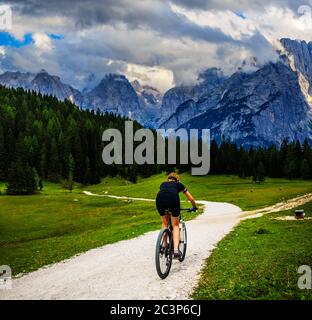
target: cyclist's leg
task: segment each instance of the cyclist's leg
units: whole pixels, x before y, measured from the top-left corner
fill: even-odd
[[[179,225],[179,220],[180,220],[179,216],[177,217],[172,216],[173,234],[174,250],[177,251],[178,251],[180,238]]]
[[[167,214],[161,216],[162,222],[162,228],[167,228],[169,224],[169,222],[170,216]],[[164,249],[167,245],[168,240],[167,239],[167,234],[165,234],[163,238],[163,240],[162,245]]]
[[[169,221],[170,217],[167,213],[166,215],[162,215],[161,217],[162,221],[162,228],[167,228],[169,224]]]

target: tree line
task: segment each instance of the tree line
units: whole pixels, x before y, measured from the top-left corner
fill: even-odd
[[[111,128],[119,129],[123,133],[126,118],[93,110],[82,110],[67,100],[61,102],[54,97],[20,89],[10,89],[0,86],[0,181],[7,182],[7,194],[30,194],[43,187],[43,180],[54,182],[62,181],[67,188],[71,190],[73,186],[73,181],[84,184],[95,184],[100,182],[101,178],[107,176],[121,176],[133,182],[137,181],[138,176],[147,177],[154,174],[175,169],[185,171],[191,168],[187,165],[177,165],[173,167],[168,165],[139,165],[135,164],[127,165],[105,165],[102,160],[103,143],[102,136],[104,130]],[[273,145],[266,148],[252,148],[246,149],[224,139],[219,145],[215,140],[211,144],[211,167],[210,174],[236,174],[243,178],[252,176],[255,182],[262,182],[265,176],[278,177],[312,179],[312,150],[307,140],[302,144],[285,140],[279,148]],[[134,122],[134,130],[141,128],[141,124]],[[177,148],[177,158],[179,164],[179,148]]]
[[[164,167],[148,165],[141,166],[135,165],[105,165],[102,160],[102,153],[103,149],[102,136],[105,129],[114,128],[124,132],[124,124],[126,118],[93,110],[82,110],[67,100],[61,102],[54,97],[20,89],[10,89],[0,86],[0,180],[8,183],[7,194],[30,194],[36,191],[38,187],[42,187],[42,181],[47,180],[53,182],[65,181],[66,186],[71,190],[73,181],[84,184],[95,184],[100,182],[101,177],[119,175],[135,183],[139,172],[142,177],[161,172]],[[141,128],[140,124],[134,122],[134,130]]]
[[[244,148],[228,141],[224,137],[222,141],[219,145],[214,139],[211,143],[211,161],[209,174],[232,174],[237,175],[242,178],[252,177],[253,181],[258,182],[264,181],[265,177],[295,179],[312,179],[312,149],[307,139],[301,144],[299,141],[291,142],[285,139],[279,147],[272,145],[268,147],[254,147]],[[179,171],[185,171],[189,170],[189,166],[180,166]]]

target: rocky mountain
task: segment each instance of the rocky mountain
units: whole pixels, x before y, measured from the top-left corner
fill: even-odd
[[[189,100],[191,104],[198,100],[201,96],[208,93],[208,92],[222,84],[226,78],[221,70],[217,68],[210,68],[199,74],[196,84],[187,86],[178,86],[171,89],[166,92],[163,98],[161,109],[160,118],[160,125],[169,118],[176,112],[178,107],[181,106],[185,109],[185,105]]]
[[[137,120],[141,120],[141,111],[139,99],[134,89],[126,77],[122,75],[112,74],[107,74],[96,87],[82,96],[82,99],[77,101],[77,104],[83,108],[96,110],[99,109],[108,112],[121,115]]]
[[[74,102],[75,98],[79,96],[79,91],[75,89],[69,85],[65,84],[61,81],[59,77],[50,75],[47,71],[43,70],[36,74],[31,73],[11,72],[6,72],[0,76],[0,84],[9,87],[17,88],[20,87],[28,90],[28,89],[48,95],[52,95],[56,97],[61,100],[69,99]]]
[[[96,82],[96,77],[92,74],[87,81],[87,87],[81,92],[62,82],[58,76],[51,75],[43,69],[38,73],[6,72],[0,76],[0,84],[9,87],[17,88],[20,87],[29,90],[33,90],[40,93],[57,97],[60,100],[68,99],[77,105],[83,108],[105,111],[129,117],[146,125],[150,125],[150,121],[153,117],[151,106],[155,104],[159,107],[161,96],[156,90],[150,87],[142,87],[140,95],[138,95],[126,77],[122,75],[110,74],[104,77],[100,82]]]
[[[312,140],[311,128],[312,110],[312,44],[297,40],[281,39],[280,61],[259,66],[256,56],[242,62],[242,66],[232,75],[227,78],[219,68],[210,68],[199,74],[197,81],[194,85],[181,85],[170,89],[163,95],[151,86],[141,85],[137,80],[130,83],[124,75],[108,74],[100,82],[95,75],[91,75],[86,84],[86,88],[81,92],[62,82],[59,77],[50,75],[43,70],[37,74],[14,72],[6,72],[0,76],[0,84],[14,88],[21,87],[56,96],[61,100],[68,98],[81,107],[91,109],[98,109],[122,115],[138,121],[147,127],[162,128],[195,128],[200,129],[207,128],[211,129],[211,136],[219,141],[224,137],[240,144],[261,146],[268,145],[272,143],[279,144],[286,138],[303,141],[306,137]]]
[[[144,126],[149,127],[156,127],[157,120],[160,113],[160,109],[162,101],[162,95],[157,89],[147,85],[141,85],[139,81],[137,80],[130,82],[135,91],[138,97],[141,108],[141,113],[140,121]]]
[[[160,105],[162,100],[162,96],[160,92],[157,89],[147,85],[141,85],[139,81],[135,80],[136,81],[131,82],[132,87],[133,87],[137,94],[139,98],[141,105],[145,107],[154,106],[156,107]]]
[[[306,137],[311,139],[312,99],[311,95],[312,81],[312,44],[301,41],[286,39],[280,40],[284,50],[280,51],[281,56],[280,61],[262,66],[258,66],[256,58],[252,58],[248,61],[244,61],[241,68],[229,78],[222,81],[213,88],[202,92],[197,99],[192,98],[178,105],[173,113],[160,127],[164,128],[195,128],[200,129],[207,128],[211,129],[211,136],[221,142],[222,136],[238,143],[246,145],[268,145],[272,143],[280,144],[284,138],[303,141]]]
[[[35,75],[31,73],[11,72],[6,72],[1,75],[0,76],[0,84],[7,87],[16,88],[21,87],[25,89],[30,89],[31,87],[31,81],[34,79]]]
[[[286,38],[281,39],[281,43],[285,50],[283,53],[285,53],[289,59],[290,65],[294,71],[300,72],[310,84],[309,93],[312,93],[312,42],[308,43],[304,41],[287,39]]]
[[[287,137],[291,141],[296,140],[303,141],[310,133],[309,123],[310,115],[310,108],[301,90],[298,80],[297,74],[293,72],[289,66],[281,62],[277,63],[270,63],[254,73],[248,74],[235,73],[226,83],[209,95],[201,98],[194,107],[200,112],[194,117],[179,126],[187,129],[194,128],[207,128],[211,129],[211,136],[220,142],[223,136],[242,145],[255,145],[266,146],[273,143],[279,144]],[[238,85],[231,85],[236,82]]]

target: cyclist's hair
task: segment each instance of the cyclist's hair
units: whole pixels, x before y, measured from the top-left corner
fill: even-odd
[[[177,182],[181,180],[180,179],[179,175],[174,172],[171,172],[168,176],[168,178],[167,176],[168,181],[172,180]]]

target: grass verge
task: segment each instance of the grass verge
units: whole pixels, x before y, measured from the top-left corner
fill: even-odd
[[[211,175],[205,176],[191,176],[188,172],[181,175],[181,181],[189,190],[196,199],[231,203],[237,205],[244,210],[249,210],[268,206],[302,194],[312,192],[312,185],[311,181],[297,180],[275,179],[268,178],[264,183],[258,184],[253,183],[250,179],[242,179],[236,176],[228,176],[224,175],[216,176]],[[88,187],[87,190],[100,194],[106,192],[110,194],[135,197],[155,198],[159,185],[167,178],[164,173],[159,175],[155,175],[146,179],[140,179],[137,184],[133,184],[126,181],[115,178],[113,179],[109,178],[103,179],[100,184]]]
[[[299,275],[297,271],[300,265],[307,265],[312,266],[312,259],[311,248],[312,220],[292,221],[277,220],[274,218],[293,214],[294,210],[277,213],[268,214],[260,218],[244,221],[219,243],[218,246],[207,260],[198,285],[192,296],[195,299],[254,299],[312,299],[312,290],[300,290],[297,285]],[[312,217],[312,202],[302,206],[308,216]]]
[[[106,178],[98,185],[83,187],[77,186],[72,193],[62,189],[59,185],[45,182],[43,191],[33,196],[0,196],[0,265],[6,264],[11,266],[14,275],[35,270],[45,265],[60,261],[93,248],[118,241],[135,237],[149,231],[160,229],[160,219],[153,202],[131,201],[125,201],[101,197],[93,197],[82,194],[83,189],[98,193],[103,193],[107,192],[111,194],[135,197],[155,198],[159,185],[166,177],[162,174],[145,179],[141,179],[136,185],[118,178]],[[254,185],[249,180],[245,180],[232,176],[219,176],[193,177],[187,174],[182,174],[182,180],[189,189],[196,199],[230,202],[238,205],[245,209],[254,208],[272,204],[286,198],[290,198],[308,192],[312,192],[312,186],[311,182],[268,179],[264,184]],[[186,219],[193,219],[196,215],[185,214]],[[5,190],[5,183],[0,184],[1,191]],[[183,202],[182,207],[189,206]]]

